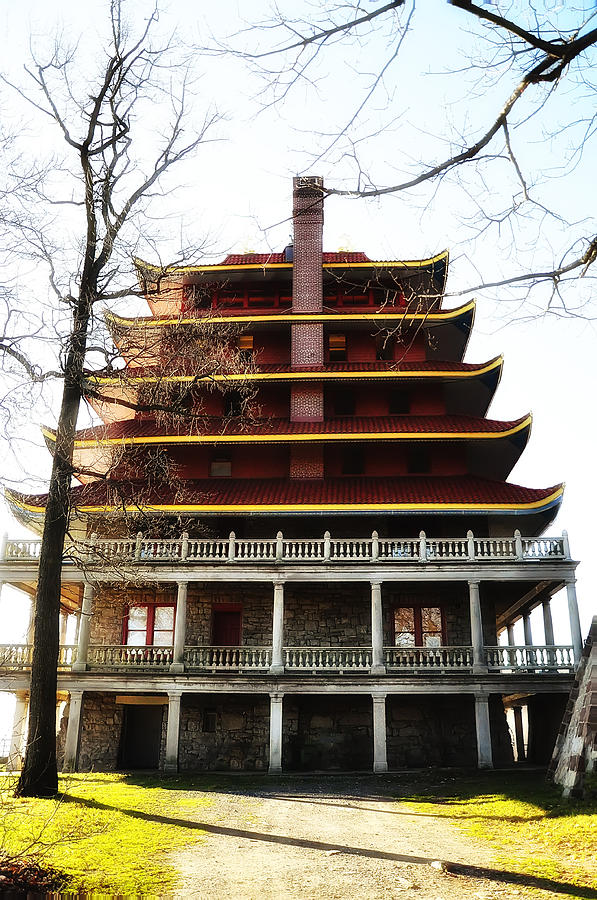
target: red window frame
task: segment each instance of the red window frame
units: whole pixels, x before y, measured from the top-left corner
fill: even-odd
[[[416,604],[395,605],[392,619],[393,635],[393,644],[396,646],[401,646],[396,644],[396,618],[395,614],[398,609],[406,609],[413,610],[414,616],[414,626],[415,642],[413,646],[418,647],[424,646],[422,635],[423,631],[422,624],[422,609],[439,609],[441,617],[441,646],[447,646],[447,640],[445,608],[441,603],[431,604],[424,602]]]
[[[148,611],[147,615],[146,634],[146,643],[142,646],[153,646],[155,618],[155,612],[156,608],[173,608],[173,620],[172,635],[174,641],[174,633],[176,622],[176,602],[170,603],[132,603],[128,605],[123,623],[123,645],[127,645],[129,630],[129,613],[131,608],[146,608]]]

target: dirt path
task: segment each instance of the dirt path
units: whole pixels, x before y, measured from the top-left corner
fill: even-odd
[[[207,831],[204,844],[177,854],[174,861],[181,873],[181,885],[176,897],[216,900],[280,900],[290,898],[327,900],[399,898],[426,900],[490,900],[494,898],[554,898],[554,891],[530,889],[505,875],[493,872],[491,850],[461,834],[450,821],[414,813],[394,798],[397,792],[391,778],[320,777],[256,780],[254,788],[239,787],[232,778],[224,789],[203,794],[215,802],[209,809],[202,808],[196,819],[204,823]]]

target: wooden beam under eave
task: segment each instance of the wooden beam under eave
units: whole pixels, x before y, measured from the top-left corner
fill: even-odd
[[[518,600],[496,618],[496,624],[497,628],[505,628],[508,624],[512,624],[526,612],[530,612],[542,602],[545,598],[545,594],[551,595],[563,587],[564,583],[560,583],[549,581],[542,581],[529,590]]]

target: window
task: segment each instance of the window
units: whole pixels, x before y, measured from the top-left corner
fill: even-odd
[[[254,339],[252,334],[239,336],[237,346],[240,354],[247,358],[251,358],[254,351]]]
[[[395,338],[387,334],[381,334],[376,337],[376,360],[394,360],[394,354]]]
[[[407,470],[409,474],[427,474],[431,472],[431,458],[429,453],[426,449],[418,447],[408,450],[407,461]]]
[[[243,402],[241,393],[235,390],[226,392],[223,396],[223,411],[225,417],[239,417],[242,413]]]
[[[346,352],[346,336],[342,334],[331,334],[328,339],[329,355],[329,361],[346,361],[347,357]]]
[[[410,411],[410,398],[407,392],[400,390],[395,390],[390,393],[389,400],[389,406],[388,410],[390,415],[407,415]]]
[[[202,723],[202,731],[205,733],[215,733],[217,729],[217,711],[213,708],[207,708],[203,710]]]
[[[353,394],[349,390],[336,393],[333,397],[333,407],[334,415],[339,417],[346,416],[354,416],[355,412],[355,399]]]
[[[239,646],[241,643],[242,631],[242,609],[239,605],[233,604],[223,604],[212,609],[212,644],[215,646]]]
[[[394,642],[397,647],[439,647],[445,643],[445,621],[442,607],[430,607],[416,606],[414,607],[399,607],[394,609]]]
[[[210,477],[231,477],[231,460],[228,458],[219,457],[212,460],[210,464]]]
[[[349,447],[344,450],[342,461],[342,475],[360,475],[364,474],[365,468],[364,454],[362,449],[357,447],[351,448]]]
[[[125,622],[125,628],[124,643],[128,646],[169,646],[173,644],[175,610],[174,604],[161,605],[155,604],[145,604],[136,606],[130,606]]]

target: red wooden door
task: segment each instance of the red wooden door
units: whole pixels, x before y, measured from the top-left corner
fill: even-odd
[[[212,643],[216,646],[239,646],[241,643],[241,610],[214,610],[212,621]]]

